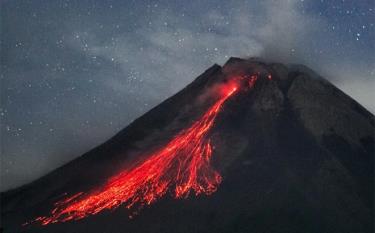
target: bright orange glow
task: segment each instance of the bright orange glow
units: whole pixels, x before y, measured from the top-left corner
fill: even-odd
[[[192,193],[196,195],[202,194],[209,195],[215,192],[222,180],[221,176],[210,164],[212,153],[212,148],[208,133],[212,127],[217,116],[224,102],[238,90],[239,84],[233,80],[219,88],[219,99],[196,121],[189,127],[183,130],[179,133],[168,143],[164,147],[148,156],[144,160],[132,167],[110,178],[103,187],[87,193],[79,193],[59,202],[55,203],[55,207],[52,211],[49,216],[39,217],[34,220],[44,225],[52,223],[81,219],[90,215],[94,215],[102,211],[116,208],[123,205],[135,213],[143,207],[151,204],[162,197],[169,191],[174,198],[186,198]]]

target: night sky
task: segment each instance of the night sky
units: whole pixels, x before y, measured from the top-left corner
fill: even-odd
[[[373,0],[320,0],[204,1],[102,1],[76,1],[60,0],[30,1],[14,0],[1,2],[1,190],[5,190],[31,181],[62,165],[108,139],[136,118],[188,84],[198,75],[215,63],[222,64],[231,56],[243,57],[258,56],[282,62],[303,63],[316,70],[371,111],[375,113],[375,94],[374,21],[375,6]]]

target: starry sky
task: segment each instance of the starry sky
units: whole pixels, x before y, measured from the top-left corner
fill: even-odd
[[[132,121],[191,82],[196,76],[215,63],[222,64],[231,56],[243,57],[256,56],[287,63],[303,63],[317,71],[374,113],[375,64],[374,51],[375,44],[374,21],[375,8],[373,0],[257,0],[162,1],[48,0],[10,0],[1,2],[1,158],[1,191],[30,182],[69,161],[108,139]]]

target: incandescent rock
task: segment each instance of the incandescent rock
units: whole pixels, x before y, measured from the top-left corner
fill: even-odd
[[[311,233],[315,232],[346,233],[373,233],[374,207],[374,116],[347,95],[308,68],[300,65],[287,65],[252,59],[231,58],[223,67],[214,65],[184,89],[136,120],[108,141],[66,165],[30,184],[1,194],[2,207],[1,211],[3,232],[77,232],[140,232],[187,233],[198,232],[264,232]],[[217,191],[211,195],[191,196],[187,199],[177,200],[168,195],[145,209],[133,219],[128,218],[128,211],[121,207],[112,211],[106,211],[80,220],[41,226],[37,224],[20,226],[26,221],[49,212],[64,193],[75,193],[88,190],[101,184],[130,164],[138,156],[163,145],[182,129],[192,124],[213,103],[208,94],[216,84],[226,82],[236,75],[250,77],[255,74],[258,78],[251,91],[241,91],[223,105],[210,134],[213,150],[212,164],[224,178]]]

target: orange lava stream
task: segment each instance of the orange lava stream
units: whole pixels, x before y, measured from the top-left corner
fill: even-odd
[[[90,215],[94,215],[106,209],[113,209],[123,205],[129,209],[139,209],[146,205],[150,205],[169,191],[175,198],[187,198],[191,192],[196,195],[203,194],[209,195],[216,191],[218,186],[221,182],[222,178],[218,172],[211,167],[210,162],[212,154],[212,147],[209,139],[207,135],[214,123],[216,117],[221,107],[226,100],[237,91],[238,85],[234,83],[227,85],[220,97],[213,106],[208,109],[206,113],[188,128],[183,130],[172,139],[166,146],[154,153],[146,157],[146,159],[137,165],[116,175],[109,179],[103,187],[88,193],[79,193],[66,199],[56,203],[55,207],[49,216],[39,217],[34,220],[44,225],[52,223],[81,219]]]

